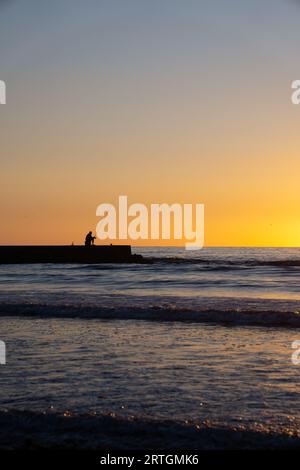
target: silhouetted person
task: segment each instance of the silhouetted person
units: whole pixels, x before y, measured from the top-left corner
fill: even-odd
[[[85,246],[89,246],[94,245],[94,240],[97,238],[93,236],[91,231],[86,235],[85,242]]]

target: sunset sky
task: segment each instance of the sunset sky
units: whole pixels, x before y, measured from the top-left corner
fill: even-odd
[[[120,194],[128,195],[129,203],[204,203],[206,212],[205,229],[205,245],[240,246],[300,246],[300,107],[291,103],[291,81],[300,78],[300,3],[295,0],[212,0],[54,0],[47,2],[36,0],[0,1],[0,79],[5,80],[7,88],[7,105],[0,105],[0,137],[1,141],[0,210],[1,221],[0,244],[60,244],[81,243],[88,230],[96,231],[96,207],[103,202],[116,203]]]

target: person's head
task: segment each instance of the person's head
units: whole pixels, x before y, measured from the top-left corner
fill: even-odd
[[[89,235],[92,235],[92,231],[89,231]]]

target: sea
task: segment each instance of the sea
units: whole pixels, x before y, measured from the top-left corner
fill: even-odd
[[[199,251],[187,251],[183,248],[136,248],[132,250],[144,256],[150,264],[104,264],[92,265],[66,264],[0,265],[0,340],[6,344],[6,365],[0,365],[0,448],[73,445],[84,448],[142,448],[163,444],[167,447],[238,448],[299,446],[300,400],[300,367],[297,360],[296,341],[300,340],[300,248],[205,248]]]

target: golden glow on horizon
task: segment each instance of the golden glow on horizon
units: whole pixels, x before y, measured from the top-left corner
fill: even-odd
[[[296,153],[290,155],[288,159],[280,158],[280,149],[274,150],[273,157],[266,153],[263,161],[258,152],[255,166],[250,166],[246,172],[244,164],[246,157],[240,162],[236,156],[231,166],[221,168],[214,165],[215,159],[202,170],[200,160],[197,171],[195,166],[196,156],[186,159],[185,165],[163,166],[159,172],[151,163],[150,156],[144,155],[144,162],[136,162],[120,173],[109,160],[92,164],[93,168],[82,166],[80,159],[69,166],[65,163],[63,168],[59,168],[59,159],[46,159],[36,165],[28,168],[26,159],[18,168],[18,172],[6,165],[9,176],[2,184],[2,198],[0,202],[2,219],[1,244],[61,244],[82,243],[87,230],[95,230],[98,219],[95,214],[97,205],[103,202],[107,202],[117,205],[118,196],[128,189],[128,203],[139,202],[148,205],[152,203],[205,203],[205,246],[300,246],[300,219],[299,214],[300,188],[298,177],[300,170],[300,164]],[[134,245],[183,245],[178,242],[143,240],[128,242]],[[284,165],[287,159],[290,166]],[[15,186],[10,186],[13,179]],[[131,174],[133,166],[136,171]],[[228,171],[234,167],[235,172]],[[71,152],[74,157],[75,148]]]

